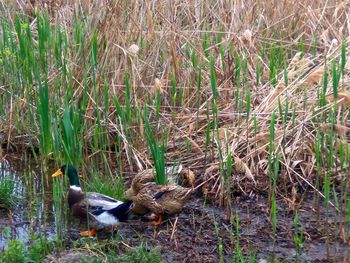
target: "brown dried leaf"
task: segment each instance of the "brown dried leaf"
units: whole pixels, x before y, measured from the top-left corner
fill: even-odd
[[[336,103],[348,108],[350,108],[350,91],[342,91],[344,92],[339,92],[338,95],[337,101]],[[328,102],[330,103],[334,102],[334,98],[333,95],[329,95],[328,97],[327,95]]]
[[[219,134],[219,137],[221,141],[225,142],[226,138],[226,128],[219,128],[219,132],[218,130]]]
[[[298,69],[305,71],[307,67],[309,67],[312,63],[312,62],[309,58],[303,57],[299,62],[297,66],[298,66]]]
[[[335,133],[339,135],[340,136],[346,136],[347,133],[350,132],[350,128],[346,126],[338,124],[335,124],[333,127]],[[325,124],[321,124],[320,127],[322,131],[328,133],[330,131],[331,125],[332,124],[327,123],[323,123]]]
[[[265,144],[269,143],[270,136],[270,132],[261,132],[257,134],[249,140],[250,142],[251,143],[260,142],[261,144]],[[279,130],[276,130],[275,133],[275,139],[282,135],[283,131]]]
[[[137,126],[139,126],[139,130],[141,138],[145,138],[144,135],[144,131],[143,118],[140,118],[140,125]]]
[[[303,57],[301,60],[300,57],[300,52],[296,54],[292,60],[289,66],[290,69],[287,75],[288,79],[289,82],[293,81],[296,77],[302,75],[305,71],[312,63],[310,59]]]
[[[238,157],[234,157],[234,167],[238,173],[243,173],[250,179],[256,183],[256,182],[253,175],[250,170],[248,166]]]
[[[329,32],[329,30],[327,29],[321,34],[320,38],[326,46],[327,46],[330,41]]]
[[[183,187],[194,187],[195,179],[195,174],[190,169],[186,168],[182,169],[181,167],[181,172],[179,172],[178,180],[179,184]]]
[[[265,82],[269,81],[270,77],[270,70],[268,68],[264,68],[262,76],[262,80]]]
[[[219,177],[219,166],[217,165],[212,165],[206,169],[202,179],[204,181],[208,180],[210,177],[214,177],[215,176]],[[213,185],[213,181],[207,181],[206,184],[205,182],[201,188],[201,189],[204,195],[208,195],[211,193],[215,192],[216,187],[215,186],[215,182]]]
[[[297,52],[299,53],[296,53],[292,60],[291,59],[290,66],[294,66],[299,64],[300,58],[302,53],[301,52]]]
[[[147,14],[147,22],[149,31],[151,36],[153,37],[154,35],[154,26],[153,22],[152,13],[150,9],[148,7]]]
[[[346,107],[350,108],[350,91],[344,91],[346,92],[342,92],[338,93],[338,101],[341,100],[340,104]]]
[[[308,86],[315,85],[313,84],[317,84],[322,80],[324,73],[324,66],[322,66],[307,76],[304,83]]]
[[[298,72],[294,70],[290,70],[292,71],[289,71],[287,75],[288,81],[289,82],[293,81],[296,77],[298,74]]]
[[[186,169],[184,172],[185,178],[186,176],[187,181],[190,186],[194,186],[195,180],[195,175],[193,171],[189,169]]]
[[[284,81],[280,81],[277,85],[270,99],[269,98],[269,103],[272,103],[275,99],[277,97],[282,93],[286,86],[285,85]]]
[[[341,146],[344,150],[344,152],[350,152],[350,143],[345,139],[339,139],[341,140],[337,140],[336,143],[336,144],[338,150]]]
[[[338,17],[338,12],[342,9],[346,10],[348,1],[343,1],[339,3],[336,7],[333,14],[333,17],[336,18]]]
[[[152,88],[151,93],[154,94],[158,91],[162,94],[165,91],[162,88],[162,84],[160,80],[157,78],[154,79],[154,84]]]
[[[291,201],[289,205],[289,207],[293,212],[295,209],[295,208],[297,197],[297,191],[295,186],[293,184],[292,189],[292,197]]]
[[[195,129],[196,127],[196,122],[191,122],[189,125],[189,133],[188,133],[190,136]]]

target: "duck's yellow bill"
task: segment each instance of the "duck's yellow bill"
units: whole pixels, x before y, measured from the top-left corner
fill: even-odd
[[[62,169],[58,169],[55,173],[50,176],[54,177],[61,176],[63,174],[61,170]]]

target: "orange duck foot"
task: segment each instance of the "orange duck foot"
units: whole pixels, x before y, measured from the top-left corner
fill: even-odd
[[[92,230],[84,231],[80,232],[80,236],[85,236],[83,237],[88,236],[95,236],[97,233],[96,229],[90,229]]]
[[[163,216],[161,214],[157,215],[158,217],[158,219],[151,222],[151,224],[155,225],[156,226],[161,224],[163,220]]]

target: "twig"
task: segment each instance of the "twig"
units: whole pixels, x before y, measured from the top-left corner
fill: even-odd
[[[171,242],[175,233],[178,219],[178,217],[176,217],[173,227],[171,236],[170,240]]]

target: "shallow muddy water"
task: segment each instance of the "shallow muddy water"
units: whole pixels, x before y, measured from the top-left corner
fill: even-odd
[[[0,209],[0,251],[7,247],[8,241],[11,239],[18,239],[25,243],[29,242],[34,235],[45,235],[48,239],[53,238],[56,234],[55,220],[53,213],[53,206],[51,198],[42,191],[41,180],[37,173],[33,171],[26,171],[18,164],[15,169],[7,160],[3,160],[0,164],[0,177],[9,179],[15,181],[15,187],[16,205],[10,210]],[[30,175],[23,175],[27,172],[30,172]]]
[[[227,220],[225,210],[209,202],[204,202],[203,196],[194,196],[177,218],[171,218],[157,227],[136,222],[122,225],[119,231],[122,241],[129,246],[134,247],[146,242],[150,246],[159,248],[164,262],[220,262],[220,248],[225,262],[232,262],[236,252],[237,242],[235,222],[231,223]],[[236,196],[233,200],[232,211],[236,211],[239,216],[239,243],[243,254],[255,254],[257,259],[270,261],[272,255],[285,262],[296,262],[297,252],[294,237],[293,211],[289,210],[284,200],[277,200],[278,207],[277,220],[277,232],[275,244],[273,241],[267,196],[257,194],[250,196]],[[16,181],[16,196],[21,197],[14,208],[10,211],[0,209],[0,251],[6,247],[10,238],[16,238],[29,243],[33,234],[44,235],[49,239],[55,238],[56,230],[52,193],[49,189],[44,193],[42,189],[40,172],[33,171],[29,174],[23,167],[12,166],[6,161],[1,164],[0,176],[10,178]],[[299,258],[301,262],[350,262],[350,246],[342,236],[341,227],[344,223],[338,218],[335,210],[330,208],[327,224],[325,220],[327,212],[321,203],[318,215],[313,203],[313,194],[306,194],[303,202],[299,209],[299,220],[302,227],[304,242]],[[65,237],[65,246],[68,250],[72,245],[72,241],[80,238],[78,233],[85,228],[74,221],[69,224]],[[100,232],[97,239],[111,238],[105,232]],[[8,228],[10,236],[3,234],[4,228]]]

